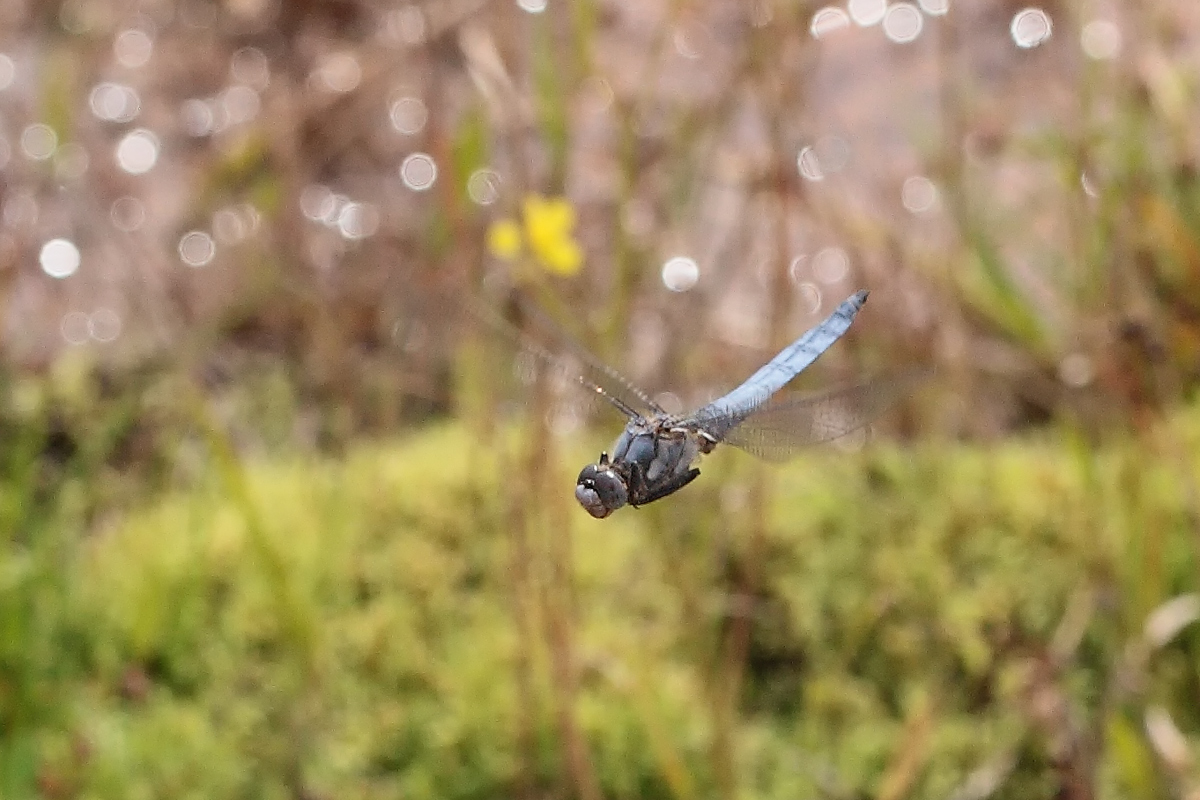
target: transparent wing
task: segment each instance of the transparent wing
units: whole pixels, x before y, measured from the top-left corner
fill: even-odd
[[[555,379],[578,383],[588,394],[604,399],[628,417],[641,417],[646,409],[656,413],[662,411],[644,392],[578,344],[529,301],[522,298],[518,302],[523,313],[534,322],[546,344],[512,324],[497,311],[476,298],[469,298],[466,305],[471,314],[491,331],[499,334],[521,350],[517,365],[518,372],[535,374],[539,365],[549,370]]]
[[[644,391],[618,371],[595,356],[527,297],[518,294],[517,299],[523,313],[553,341],[581,365],[582,374],[604,393],[619,399],[633,409],[648,410],[657,415],[666,412]]]
[[[931,372],[920,372],[899,377],[881,377],[815,394],[772,401],[762,406],[725,433],[723,441],[769,461],[785,461],[805,446],[838,438],[866,425],[913,391],[930,376]]]

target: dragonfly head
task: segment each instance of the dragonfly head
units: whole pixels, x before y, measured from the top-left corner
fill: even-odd
[[[607,453],[602,453],[598,464],[585,466],[578,477],[575,495],[580,504],[595,518],[604,518],[628,502],[628,493],[625,481],[612,467],[608,459]]]

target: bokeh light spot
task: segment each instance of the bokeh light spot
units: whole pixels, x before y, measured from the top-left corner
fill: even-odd
[[[1107,60],[1115,58],[1120,54],[1122,47],[1122,35],[1120,29],[1112,21],[1100,19],[1090,21],[1083,26],[1081,33],[1081,46],[1085,54],[1089,57],[1096,60]]]
[[[394,101],[389,110],[389,118],[394,129],[405,135],[413,135],[419,133],[425,126],[428,119],[428,109],[421,99],[414,97],[404,97]]]
[[[1016,13],[1011,21],[1010,32],[1012,37],[1017,46],[1024,49],[1034,48],[1042,44],[1051,37],[1052,25],[1050,18],[1046,12],[1039,8],[1026,8]]]
[[[239,217],[242,221],[247,236],[254,236],[259,232],[262,222],[263,216],[259,209],[252,203],[242,203],[235,207]]]
[[[334,53],[323,58],[315,74],[316,79],[325,88],[336,93],[347,93],[357,88],[362,78],[362,68],[357,58],[349,53]]]
[[[849,270],[849,257],[841,247],[826,247],[815,254],[812,260],[812,273],[819,282],[827,285],[839,283],[847,277]]]
[[[894,42],[903,44],[914,41],[920,34],[923,27],[924,19],[919,9],[910,3],[904,2],[898,2],[888,7],[883,20],[883,29],[886,37]]]
[[[910,176],[903,182],[901,190],[901,201],[905,209],[914,214],[924,212],[933,208],[938,199],[938,193],[935,184],[929,179],[923,176]]]
[[[102,343],[107,343],[116,340],[120,334],[122,326],[121,318],[112,308],[97,308],[88,318],[87,327],[91,338]]]
[[[523,10],[529,13],[541,13],[546,10],[547,0],[517,0],[517,5]]]
[[[215,118],[212,107],[206,101],[196,98],[192,98],[185,101],[180,108],[180,118],[184,129],[191,137],[202,137],[210,135],[215,129]]]
[[[121,31],[114,40],[114,54],[119,64],[127,68],[137,68],[145,65],[149,60],[153,51],[153,41],[150,35],[142,29],[132,28]]]
[[[810,25],[810,33],[814,38],[819,39],[845,28],[850,24],[850,19],[844,10],[838,7],[830,6],[820,9],[814,13]]]
[[[428,189],[435,183],[437,175],[437,166],[432,157],[424,153],[413,153],[404,159],[400,168],[400,176],[405,185],[409,188],[416,191],[423,191]]]
[[[128,233],[138,230],[144,224],[146,217],[145,205],[137,198],[129,195],[115,199],[110,208],[110,219],[114,227],[124,232]]]
[[[140,98],[137,92],[129,86],[108,82],[103,82],[96,85],[89,94],[89,106],[93,115],[99,119],[112,122],[128,122],[136,118],[140,111]]]
[[[234,80],[260,91],[268,87],[270,80],[270,69],[269,62],[263,51],[256,47],[243,47],[233,54],[230,64],[230,73]]]
[[[209,233],[202,231],[190,231],[181,237],[178,247],[179,256],[186,265],[193,267],[200,267],[209,264],[215,256],[216,250],[214,241]]]
[[[235,124],[247,122],[255,118],[259,113],[261,106],[261,101],[257,92],[248,86],[238,84],[229,87],[223,91],[220,97],[220,102],[225,112],[226,119],[229,124]]]
[[[22,132],[20,141],[23,153],[29,158],[35,160],[46,160],[52,156],[57,146],[57,134],[50,126],[40,123],[28,125]]]
[[[87,314],[77,311],[72,311],[64,315],[60,323],[60,332],[64,340],[70,345],[82,345],[90,339],[90,322]]]
[[[820,168],[825,173],[837,172],[845,168],[850,160],[851,151],[848,143],[844,138],[834,135],[828,135],[820,138],[814,146]]]
[[[810,181],[820,181],[824,179],[824,175],[815,149],[809,146],[802,148],[797,158],[797,165],[799,173],[802,177]]]
[[[326,222],[333,218],[337,209],[337,201],[333,192],[326,186],[319,184],[311,184],[303,188],[300,195],[300,205],[303,215],[312,222]]]
[[[136,129],[125,135],[118,144],[116,151],[116,159],[119,167],[128,174],[139,175],[144,174],[154,167],[159,155],[159,142],[157,136],[147,129]]]
[[[378,230],[380,215],[377,209],[373,204],[358,202],[349,202],[344,205],[338,217],[337,227],[343,237],[350,240],[357,240],[371,236]]]
[[[879,23],[884,19],[887,9],[887,0],[850,0],[847,4],[847,10],[852,21],[863,27],[868,27]]]
[[[424,12],[419,6],[410,4],[391,11],[386,15],[384,32],[388,38],[398,43],[410,46],[421,45],[425,40],[427,32],[427,25]]]
[[[803,306],[807,313],[814,314],[820,310],[822,302],[822,290],[814,283],[805,281],[797,284],[797,294],[800,296]]]
[[[324,224],[330,227],[336,227],[341,216],[342,211],[351,201],[349,197],[340,193],[334,193],[332,196],[332,205],[328,216],[323,220]]]
[[[699,277],[699,267],[694,259],[684,256],[676,256],[667,260],[662,267],[661,278],[665,287],[674,292],[685,292],[691,289],[697,284]]]
[[[1059,363],[1058,372],[1059,378],[1062,383],[1073,388],[1083,388],[1090,384],[1094,378],[1095,372],[1091,359],[1084,353],[1072,353],[1065,356]]]
[[[483,168],[473,172],[467,182],[467,192],[472,201],[479,205],[487,206],[496,202],[500,196],[500,176],[494,170]]]
[[[804,275],[804,271],[807,267],[808,257],[805,253],[794,257],[789,264],[788,271],[789,278],[793,284],[799,285],[805,280]]]
[[[213,234],[218,242],[222,244],[235,244],[245,239],[248,233],[246,222],[236,208],[226,207],[217,210],[214,214],[212,224]]]
[[[948,13],[950,5],[950,0],[917,0],[921,10],[930,16],[942,16]]]
[[[39,256],[39,262],[42,269],[46,274],[53,278],[62,279],[70,276],[78,270],[81,262],[80,252],[73,242],[64,238],[56,238],[48,241],[42,246]]]

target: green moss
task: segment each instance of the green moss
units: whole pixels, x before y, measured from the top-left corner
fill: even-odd
[[[710,683],[721,634],[731,623],[753,506],[739,500],[762,469],[732,452],[707,460],[703,479],[674,498],[599,523],[572,509],[569,531],[530,528],[527,603],[533,601],[529,639],[515,622],[511,566],[515,515],[502,494],[518,481],[570,490],[573,464],[547,465],[549,480],[515,473],[458,427],[446,425],[404,441],[359,448],[343,460],[245,464],[246,498],[231,500],[219,478],[135,512],[79,545],[64,583],[63,628],[76,632],[77,669],[59,687],[57,724],[34,723],[40,773],[65,776],[87,796],[285,797],[303,789],[319,796],[464,798],[509,796],[525,785],[552,791],[570,781],[557,720],[548,615],[566,614],[580,676],[575,714],[606,797],[710,796],[715,790],[710,757],[715,724]],[[1140,724],[1109,720],[1101,705],[1145,617],[1138,609],[1195,586],[1195,555],[1181,474],[1147,440],[1080,456],[1051,439],[979,449],[947,443],[905,450],[881,444],[857,455],[821,449],[768,475],[773,489],[736,732],[740,782],[755,797],[795,797],[833,788],[873,796],[911,744],[911,797],[946,797],[979,769],[1012,764],[996,796],[1032,796],[1056,785],[1050,733],[1029,709],[1031,686],[1059,693],[1079,725],[1117,733],[1114,752],[1102,745],[1100,774],[1112,791],[1157,780]],[[1146,682],[1182,725],[1194,725],[1196,633],[1187,630],[1144,669]],[[1035,684],[1074,596],[1090,598],[1079,639],[1048,684]],[[315,634],[304,644],[290,638],[276,579],[251,535],[255,523],[291,581],[283,602],[295,603]],[[569,608],[552,581],[549,530],[573,542]],[[1167,432],[1197,452],[1196,421],[1183,419]],[[517,677],[527,656],[533,696],[522,699]],[[923,713],[929,725],[913,745],[912,720]]]

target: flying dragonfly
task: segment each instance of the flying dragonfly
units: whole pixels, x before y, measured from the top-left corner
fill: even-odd
[[[583,367],[571,376],[593,394],[603,398],[627,417],[626,426],[609,451],[602,452],[597,462],[583,467],[574,490],[577,501],[595,518],[604,518],[625,505],[638,507],[671,495],[697,478],[701,472],[694,464],[721,443],[736,446],[766,460],[783,461],[805,445],[834,439],[862,427],[906,393],[913,382],[911,378],[869,380],[813,395],[780,399],[776,394],[846,333],[867,299],[868,291],[860,291],[843,301],[826,319],[793,342],[731,392],[688,414],[671,414],[610,367],[567,340]],[[539,358],[566,369],[562,361],[542,347],[525,342]],[[526,312],[541,316],[535,308],[526,307]]]

